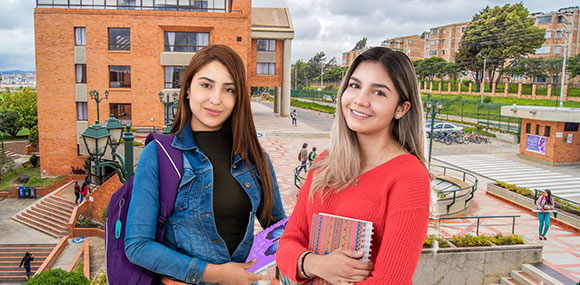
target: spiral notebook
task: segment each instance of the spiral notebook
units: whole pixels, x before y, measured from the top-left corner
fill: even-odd
[[[320,213],[313,215],[311,226],[309,245],[309,250],[320,255],[326,255],[339,248],[346,248],[358,251],[363,251],[363,255],[360,260],[366,262],[370,261],[372,237],[373,233],[373,222],[327,214]],[[314,279],[304,284],[331,284],[323,280],[315,277]]]
[[[279,240],[285,228],[289,218],[286,217],[259,233],[255,236],[253,244],[246,262],[249,262],[255,258],[257,259],[256,265],[246,270],[258,274],[276,265],[275,260],[275,256],[278,246]]]

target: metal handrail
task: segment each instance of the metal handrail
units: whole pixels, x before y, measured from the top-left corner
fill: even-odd
[[[294,174],[294,185],[299,189],[301,188],[303,184],[306,179],[307,178],[302,176],[298,173],[298,169],[303,165],[300,165],[293,170]],[[307,162],[307,169],[311,167],[313,162]]]
[[[445,166],[437,165],[430,165],[430,169],[433,169],[433,167],[443,168],[443,175],[447,175],[447,171],[450,170],[458,171],[463,173],[462,182],[468,182],[473,183],[473,185],[457,189],[452,190],[434,191],[438,194],[440,193],[444,194],[449,193],[453,193],[452,202],[445,207],[448,214],[450,209],[450,208],[456,203],[457,193],[465,190],[472,189],[465,195],[472,195],[467,199],[466,199],[464,203],[464,207],[466,207],[469,201],[474,198],[474,194],[478,188],[478,181],[477,177],[473,174],[463,170],[458,169]],[[474,180],[468,180],[468,178],[472,178]]]
[[[469,216],[451,217],[447,217],[429,218],[429,220],[438,220],[437,227],[437,231],[439,236],[440,236],[441,224],[441,220],[465,219],[475,219],[477,220],[476,227],[476,235],[479,236],[479,233],[480,219],[489,218],[512,218],[512,234],[516,233],[515,232],[515,226],[516,224],[515,219],[520,217],[520,215],[499,215],[497,216]],[[510,224],[489,224],[485,226],[499,226],[508,225]],[[472,224],[469,225],[465,227],[473,226],[472,225]]]

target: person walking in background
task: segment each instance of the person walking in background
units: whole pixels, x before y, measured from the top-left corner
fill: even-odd
[[[536,204],[538,212],[539,224],[539,240],[547,240],[546,236],[547,232],[550,225],[550,213],[549,211],[555,209],[555,203],[550,190],[546,189],[543,194],[537,199]]]
[[[301,163],[300,167],[297,172],[297,174],[301,174],[300,173],[303,169],[306,173],[307,171],[307,167],[308,153],[307,149],[308,145],[307,143],[304,143],[299,153],[298,158]]]
[[[315,161],[317,157],[318,156],[316,152],[317,150],[317,148],[315,147],[313,147],[311,152],[309,153],[308,158],[309,162],[311,163]]]
[[[290,116],[292,119],[292,125],[297,126],[297,113],[295,108],[290,114]]]
[[[84,183],[83,184],[81,188],[80,197],[80,202],[78,203],[82,203],[83,199],[88,195],[88,185]]]
[[[327,152],[322,153],[312,166],[300,191],[297,203],[279,242],[276,261],[282,275],[296,282],[304,283],[314,278],[324,279],[332,284],[412,284],[413,275],[417,266],[428,227],[430,196],[430,177],[424,152],[424,137],[421,99],[413,64],[404,53],[381,47],[375,47],[364,52],[356,58],[348,71],[338,94],[337,115],[331,135],[331,146]],[[373,222],[373,229],[370,262],[360,261],[364,253],[344,248],[320,255],[309,250],[311,233],[312,218],[316,212]]]
[[[22,267],[24,264],[24,267],[26,271],[26,280],[28,280],[30,276],[31,269],[31,265],[30,264],[34,259],[34,255],[28,252],[26,252],[24,256],[21,260],[19,267]]]
[[[76,198],[75,200],[75,204],[78,204],[79,196],[80,198],[81,189],[79,185],[78,186],[78,181],[75,181],[74,189],[74,193]]]

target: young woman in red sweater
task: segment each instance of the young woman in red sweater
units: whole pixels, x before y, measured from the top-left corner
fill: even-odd
[[[404,53],[380,47],[368,50],[357,57],[349,69],[339,92],[337,114],[331,137],[331,147],[314,163],[300,192],[298,200],[287,226],[279,242],[276,260],[282,274],[295,282],[305,282],[314,277],[320,278],[334,284],[411,284],[426,233],[429,214],[430,184],[424,153],[424,132],[421,100],[412,63]],[[308,251],[311,220],[314,213],[325,213],[373,222],[374,230],[371,249],[371,262],[359,261],[363,253],[345,249],[336,250],[326,255],[318,255]]]

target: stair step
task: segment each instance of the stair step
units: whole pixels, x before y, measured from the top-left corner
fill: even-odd
[[[53,222],[41,216],[40,217],[27,212],[25,212],[20,215],[25,218],[26,218],[31,221],[57,231],[68,231],[68,225]]]
[[[53,195],[49,197],[58,200],[63,203],[64,203],[73,207],[77,206],[76,205],[73,200],[56,195]]]
[[[2,273],[6,272],[21,271],[25,269],[23,267],[19,267],[19,262],[18,264],[11,266],[4,266],[0,267],[0,275],[5,275]],[[36,260],[32,262],[35,263],[38,265],[32,265],[31,267],[31,271],[36,271],[40,267],[41,263],[38,263],[37,264]]]
[[[58,197],[53,195],[48,197],[45,200],[60,206],[64,208],[69,209],[72,211],[75,206],[74,204],[70,204],[68,201],[57,198],[55,197]]]
[[[69,217],[72,212],[72,209],[60,205],[48,199],[45,199],[40,202],[40,203],[48,206],[60,213],[66,216],[67,214]]]
[[[537,281],[537,280],[522,271],[518,270],[512,270],[510,273],[510,277],[511,277],[519,283],[521,284],[528,285],[536,285],[541,283]]]
[[[17,282],[19,283],[24,282],[26,281],[25,277],[26,277],[25,273],[18,276],[0,276],[0,282]],[[32,277],[32,273],[31,271],[31,275]]]
[[[52,224],[61,228],[67,228],[68,230],[68,221],[66,221],[66,222],[48,215],[44,215],[38,212],[32,210],[28,210],[25,212],[21,214],[26,215],[33,217],[39,220],[45,221],[47,223]]]
[[[542,271],[536,267],[530,264],[522,264],[521,268],[523,272],[524,272],[535,279],[536,280],[542,281],[545,285],[562,285],[564,284],[553,277]]]
[[[17,216],[12,218],[13,219],[27,226],[31,227],[47,234],[56,238],[64,236],[68,234],[68,232],[60,232],[56,231],[49,227],[45,225],[41,225],[37,222],[34,222],[22,216]]]
[[[23,253],[22,255],[16,256],[8,256],[0,257],[0,266],[10,265],[15,263],[19,263],[21,260],[23,256]],[[35,254],[35,261],[33,262],[42,262],[48,257],[46,256],[36,256]]]
[[[31,244],[21,244],[23,245],[17,244],[13,244],[15,245],[0,245],[0,252],[3,251],[18,250],[22,251],[22,250],[31,252],[52,250],[56,245],[56,244],[37,245]]]
[[[24,253],[27,252],[26,250],[22,251],[8,251],[0,252],[0,257],[18,256],[20,255],[24,256]],[[28,252],[32,253],[35,257],[38,256],[48,256],[52,250],[53,249],[46,251],[28,251]]]
[[[44,214],[50,215],[64,220],[70,220],[70,217],[72,213],[70,214],[64,214],[60,212],[55,211],[54,209],[48,206],[42,204],[38,204],[31,208],[37,210],[40,212]]]
[[[505,285],[518,285],[521,284],[517,282],[517,281],[510,277],[501,277],[500,280],[500,284]]]

